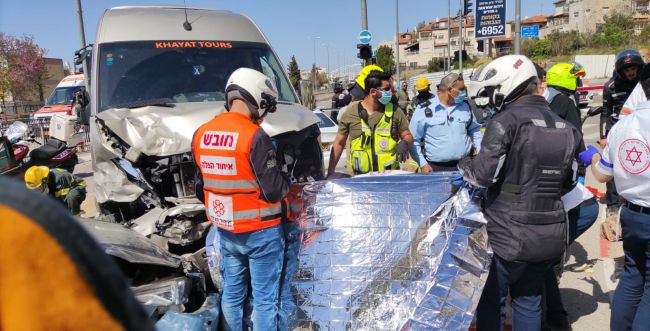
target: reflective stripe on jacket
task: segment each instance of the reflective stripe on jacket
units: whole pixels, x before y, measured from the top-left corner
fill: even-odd
[[[64,198],[70,191],[72,189],[76,187],[85,187],[86,185],[85,181],[71,174],[67,170],[57,168],[53,168],[50,173],[54,176],[54,189],[51,191],[55,197],[60,198]]]
[[[199,128],[195,133],[192,145],[193,155],[202,175],[206,212],[208,217],[213,224],[222,229],[235,233],[244,233],[271,227],[279,224],[282,216],[282,203],[269,203],[260,198],[263,193],[251,163],[251,147],[255,134],[262,129],[243,114],[227,112],[219,115]]]
[[[397,141],[392,137],[393,113],[394,111],[392,103],[385,104],[384,114],[381,120],[372,128],[367,124],[369,118],[360,105],[358,109],[362,130],[362,135],[351,141],[350,146],[351,154],[347,164],[353,169],[355,174],[362,174],[375,171],[393,170],[399,168],[399,163],[396,158],[394,151]]]

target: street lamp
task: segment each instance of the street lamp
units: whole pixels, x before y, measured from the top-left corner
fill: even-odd
[[[330,78],[331,80],[330,63],[330,55],[329,48],[331,44],[327,43],[325,43],[321,45],[324,46],[326,48],[327,52],[327,71],[328,75]]]
[[[77,10],[79,26],[80,33],[80,37],[81,49],[85,49],[87,45],[86,44],[83,16],[81,0],[77,0]],[[88,80],[90,76],[89,77],[88,65],[86,56],[84,56],[82,64],[84,76],[86,90],[90,92],[91,88]]]
[[[400,62],[399,51],[400,53],[399,42],[400,35],[399,26],[399,0],[396,0],[396,8],[395,12],[396,22],[396,39],[395,46],[396,62],[396,66],[397,84],[399,88],[400,84]]]
[[[312,70],[312,80],[314,91],[316,91],[316,45],[316,41],[319,39],[321,39],[321,37],[311,37],[311,38],[313,42],[313,56],[314,58]]]

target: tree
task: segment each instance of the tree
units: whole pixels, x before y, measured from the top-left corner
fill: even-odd
[[[594,46],[607,47],[607,48],[614,47],[618,47],[630,44],[634,37],[634,24],[631,16],[615,13],[605,19],[605,23],[597,27],[596,32],[592,37],[591,41]]]
[[[550,41],[543,39],[523,39],[521,47],[522,53],[530,58],[539,58],[548,57],[552,55]]]
[[[4,107],[5,101],[5,99],[8,98],[10,92],[11,92],[12,88],[11,79],[10,79],[8,67],[4,63],[0,63],[0,101]]]
[[[301,75],[299,67],[295,58],[293,55],[287,69],[290,81],[294,89],[298,90],[299,86],[299,82],[301,78]]]
[[[395,59],[393,54],[393,50],[390,46],[383,45],[378,48],[376,52],[377,65],[382,68],[386,72],[392,72],[395,68]]]
[[[5,100],[11,92],[12,88],[12,80],[10,79],[9,68],[6,59],[2,54],[4,49],[6,49],[4,34],[0,32],[0,101],[4,107]]]
[[[435,58],[428,61],[428,63],[427,72],[430,73],[442,71],[445,69],[445,60],[441,58]]]
[[[329,77],[327,73],[325,72],[319,72],[317,78],[319,87],[325,85],[329,83]]]
[[[314,84],[317,86],[319,85],[318,80],[318,68],[317,68],[314,63],[310,72],[309,79],[310,83]]]
[[[539,45],[543,47],[547,47],[550,51],[550,55],[554,56],[563,55],[567,54],[580,49],[585,46],[585,41],[582,35],[578,31],[573,30],[564,32],[555,31],[550,34],[546,37],[545,41]],[[544,52],[543,50],[540,52]]]
[[[638,37],[638,39],[642,41],[643,42],[648,42],[646,41],[650,40],[650,25],[646,25],[643,29]]]
[[[15,100],[25,100],[35,92],[38,92],[40,101],[44,101],[43,88],[44,81],[47,79],[47,69],[45,65],[44,56],[46,51],[38,46],[30,36],[24,36],[21,38],[17,38],[0,34],[0,57],[6,65],[7,76],[10,83],[10,90]]]

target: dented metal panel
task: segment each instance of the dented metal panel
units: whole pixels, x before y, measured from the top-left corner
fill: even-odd
[[[112,142],[107,139],[104,134],[95,129],[91,140],[95,173],[97,202],[102,203],[109,201],[122,202],[134,201],[144,192],[141,188],[130,182],[125,174],[113,161],[125,157],[135,161],[139,155],[156,156],[168,156],[190,152],[194,132],[203,124],[224,111],[223,102],[182,103],[172,108],[151,106],[134,109],[109,109],[98,114],[97,119],[112,133],[128,145],[128,152],[124,156],[111,146]],[[279,104],[276,112],[267,116],[261,126],[270,136],[304,129],[319,122],[318,117],[298,104]],[[92,123],[93,128],[98,124]]]

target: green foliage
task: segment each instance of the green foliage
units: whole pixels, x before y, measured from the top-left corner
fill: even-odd
[[[578,50],[585,46],[585,40],[582,34],[577,31],[574,30],[570,31],[562,32],[556,31],[550,34],[546,37],[546,41],[548,41],[548,47],[552,56],[558,55],[565,54]]]
[[[428,63],[427,72],[430,73],[442,71],[446,70],[445,69],[445,60],[442,58],[435,58],[428,61]]]
[[[323,72],[319,72],[317,78],[318,82],[318,86],[320,87],[329,83],[329,77],[327,73]]]
[[[395,59],[393,53],[393,49],[390,47],[385,45],[379,47],[376,52],[377,65],[382,68],[386,72],[393,72],[395,68]]]
[[[646,42],[650,41],[650,25],[647,25],[641,32],[639,36],[638,37],[639,40]]]
[[[287,69],[290,81],[293,87],[294,87],[297,91],[299,86],[298,85],[301,78],[300,75],[300,71],[299,67],[295,58],[293,55]]]
[[[628,45],[634,40],[634,24],[631,16],[619,14],[614,14],[606,18],[605,23],[599,26],[591,39],[591,46],[604,47],[608,48],[617,47]]]
[[[522,53],[532,59],[549,57],[553,55],[551,49],[551,43],[549,40],[541,39],[523,39],[521,46]]]
[[[473,66],[474,68],[478,68],[482,65],[488,63],[492,61],[492,59],[488,58],[480,58],[475,61]]]
[[[522,53],[536,60],[548,60],[562,58],[568,58],[572,55],[581,54],[609,54],[616,53],[624,49],[645,47],[650,37],[650,26],[646,27],[638,37],[634,33],[634,24],[631,16],[622,14],[615,13],[605,18],[604,23],[597,26],[596,31],[592,34],[582,34],[575,30],[563,32],[555,31],[547,35],[545,39],[541,40],[533,39],[526,39],[522,41]]]

